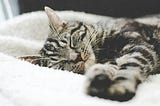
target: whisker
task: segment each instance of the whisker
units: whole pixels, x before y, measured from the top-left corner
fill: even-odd
[[[86,47],[85,45],[84,53],[86,53],[87,50],[89,46],[89,44],[90,46],[93,40],[96,36],[95,36],[98,32],[97,31],[93,31],[92,34],[89,30],[91,36],[89,37],[92,39],[88,40]]]
[[[85,47],[84,48],[84,53],[85,51],[86,50],[89,43],[93,38],[92,36],[93,36],[95,31],[94,31],[91,33],[89,29],[90,37],[92,39],[87,40],[89,41],[87,42]]]
[[[94,45],[92,45],[92,49],[93,49],[97,48],[98,44],[101,40],[100,38],[98,40],[97,38],[94,42]]]
[[[105,48],[96,48],[98,49],[94,49],[94,51],[105,50]]]

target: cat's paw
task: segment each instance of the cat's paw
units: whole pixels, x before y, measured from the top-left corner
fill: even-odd
[[[110,85],[107,89],[107,93],[109,94],[107,94],[109,99],[121,101],[126,101],[131,99],[135,96],[137,88],[137,87],[142,81],[141,77],[139,72],[134,70],[121,70],[117,73],[118,74],[114,76],[112,85]]]
[[[42,57],[38,56],[24,56],[20,57],[17,57],[20,59],[31,63],[36,65],[37,63],[38,65],[38,60]]]
[[[37,65],[47,67],[49,63],[49,60],[46,59],[41,57],[42,56],[25,56],[21,57],[17,57],[20,59],[26,61],[35,65]]]
[[[139,74],[133,71],[128,72],[124,71],[121,71],[116,68],[116,66],[110,65],[105,66],[107,65],[97,64],[99,65],[94,65],[89,71],[87,74],[88,79],[87,80],[86,85],[87,83],[86,92],[87,94],[93,96],[97,96],[101,98],[109,99],[119,101],[125,101],[129,100],[135,96],[135,91],[136,93],[137,86],[140,82],[138,75],[140,75]]]
[[[107,88],[112,85],[113,81],[113,76],[117,73],[118,69],[118,67],[114,65],[108,64],[105,65],[101,64],[97,64],[93,66],[87,71],[86,76],[87,76],[86,87],[86,93],[92,96],[96,96],[100,97],[105,98],[106,95],[107,97],[106,93],[107,95]]]
[[[135,86],[137,86],[136,83],[129,79],[125,77],[121,76],[117,77],[113,82],[112,85],[110,85],[107,89],[107,98],[112,100],[123,101],[127,101],[131,99],[135,96],[136,90],[137,87]]]

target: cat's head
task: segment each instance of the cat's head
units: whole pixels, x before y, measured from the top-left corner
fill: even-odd
[[[75,21],[73,21],[67,22],[63,20],[57,15],[55,11],[48,7],[45,7],[45,11],[48,17],[50,24],[50,28],[51,30],[49,35],[41,51],[41,55],[46,58],[49,58],[51,62],[49,67],[51,67],[65,70],[72,71],[78,73],[82,73],[95,62],[95,58],[90,41],[91,39],[89,34],[91,34],[90,31],[89,27],[85,24],[81,22]]]

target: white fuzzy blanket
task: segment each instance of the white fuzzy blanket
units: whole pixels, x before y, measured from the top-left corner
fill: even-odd
[[[160,75],[155,75],[150,77],[147,82],[141,85],[140,86],[135,97],[131,100],[127,102],[122,103],[114,101],[102,99],[96,97],[92,97],[85,95],[83,91],[85,82],[85,76],[80,75],[69,72],[59,70],[55,70],[47,68],[36,66],[24,61],[18,60],[13,56],[36,55],[42,46],[45,39],[46,39],[49,28],[48,27],[48,21],[46,16],[44,12],[33,12],[35,13],[30,13],[19,16],[0,25],[0,106],[139,106],[137,105],[144,106],[160,106]],[[94,23],[101,19],[108,20],[112,18],[99,16],[77,12],[67,11],[57,12],[61,17],[67,20],[76,19],[91,23]],[[160,23],[160,19],[152,17],[152,19],[148,18],[136,19],[142,22],[154,24]]]

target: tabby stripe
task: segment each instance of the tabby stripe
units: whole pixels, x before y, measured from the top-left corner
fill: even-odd
[[[126,63],[121,65],[120,67],[122,67],[119,69],[127,69],[127,67],[138,67],[142,69],[143,69],[143,65],[142,67],[140,64],[133,62],[129,62],[131,63]]]
[[[143,64],[148,64],[148,61],[145,59],[141,57],[135,56],[137,57],[133,57],[142,63]]]
[[[47,56],[58,56],[60,54],[47,54]]]
[[[58,56],[60,54],[55,53],[52,51],[46,50],[46,48],[42,48],[40,53],[43,55],[50,57],[48,56]]]
[[[50,38],[48,38],[47,41],[56,43],[58,47],[62,47],[58,41],[58,40]]]
[[[58,55],[57,52],[59,52],[55,49],[51,49],[43,47],[44,50],[42,50],[48,52],[45,54],[53,54]]]
[[[52,59],[50,60],[57,61],[57,59],[55,58],[50,58]]]
[[[45,56],[46,55],[46,51],[43,47],[40,52],[41,55]]]
[[[84,25],[85,30],[83,31],[85,31],[81,36],[81,41],[84,39],[87,34],[86,35],[87,31],[87,27]]]
[[[135,58],[133,57],[138,56],[142,56],[142,54],[138,52],[135,52],[131,54],[126,54],[122,56],[121,57],[116,59],[116,64],[117,62],[118,66],[120,66],[127,63],[135,63],[139,64],[143,66],[145,64],[143,64],[138,60]]]
[[[46,44],[44,46],[45,49],[49,51],[53,51],[53,49],[51,50],[51,46],[53,46],[51,44]],[[53,48],[54,48],[54,47]]]
[[[151,51],[150,53],[148,49],[149,49],[149,48],[141,46],[136,46],[134,47],[127,53],[140,52],[145,58],[150,60],[152,64],[155,64],[155,61],[152,54],[151,55]]]
[[[81,21],[78,25],[78,26],[71,30],[71,35],[76,31],[81,28],[81,27],[83,24]]]

